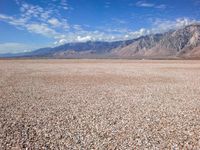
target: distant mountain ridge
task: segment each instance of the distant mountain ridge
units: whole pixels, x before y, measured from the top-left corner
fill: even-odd
[[[16,54],[17,55],[11,55],[11,57],[36,57],[59,58],[200,58],[200,24],[193,24],[195,25],[190,25],[178,30],[172,31],[167,32],[162,34],[153,34],[145,36],[140,37],[136,39],[129,40],[123,41],[110,42],[90,41],[82,43],[81,42],[77,43],[68,43],[57,47],[51,48],[44,48],[33,51],[32,52]],[[3,55],[6,56],[8,55]]]

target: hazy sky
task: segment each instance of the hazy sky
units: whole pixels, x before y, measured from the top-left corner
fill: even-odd
[[[68,42],[81,42],[91,40],[109,41],[131,39],[147,34],[167,31],[167,30],[181,27],[193,23],[197,23],[200,18],[200,0],[0,0],[0,53],[15,52],[19,52],[36,49],[40,47],[53,46],[59,45]]]

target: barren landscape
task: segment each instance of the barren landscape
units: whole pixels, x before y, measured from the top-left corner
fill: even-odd
[[[200,149],[200,61],[196,60],[93,60],[66,60],[0,60],[0,149],[16,149],[81,149],[166,149]]]

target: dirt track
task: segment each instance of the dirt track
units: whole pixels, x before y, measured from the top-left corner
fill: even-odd
[[[24,149],[28,148],[37,149],[140,149],[200,149],[200,61],[184,61],[180,60],[162,61],[102,60],[0,60],[0,149]]]

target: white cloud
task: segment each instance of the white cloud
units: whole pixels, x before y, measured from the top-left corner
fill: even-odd
[[[77,41],[82,42],[88,41],[92,40],[92,36],[86,35],[88,36],[77,36]]]
[[[61,5],[56,6],[58,5],[51,4],[51,7],[42,8],[41,6],[29,4],[27,3],[21,2],[20,8],[21,14],[20,18],[26,18],[27,21],[31,21],[31,23],[34,19],[34,22],[45,23],[50,23],[53,27],[58,26],[61,28],[65,29],[69,28],[69,26],[66,19],[62,17],[62,16],[59,11]],[[67,3],[62,3],[61,1],[63,7],[67,5]],[[59,16],[59,20],[58,18]]]
[[[12,19],[12,17],[1,14],[0,15],[0,19],[4,20],[11,19]]]
[[[184,17],[185,18],[178,18],[174,20],[170,20],[156,19],[154,23],[154,29],[153,27],[152,32],[154,32],[155,34],[155,32],[159,33],[161,32],[165,32],[171,29],[178,29],[192,24],[199,23],[200,23],[200,21],[198,20],[188,18]]]
[[[73,25],[73,29],[80,31],[84,30],[83,29],[81,25]]]
[[[62,25],[60,21],[57,20],[59,19],[53,18],[52,18],[48,20],[48,24],[49,23],[54,26],[57,27],[61,26]]]
[[[8,16],[0,14],[0,20],[2,20],[8,23],[17,27],[21,27],[26,29],[27,30],[32,33],[36,33],[47,37],[53,37],[53,38],[58,35],[60,34],[58,33],[53,29],[47,26],[49,25],[43,23],[39,24],[41,23],[27,23],[27,21],[23,19],[22,18],[18,19]]]
[[[43,19],[47,19],[49,16],[50,12],[46,10],[45,10],[41,7],[36,5],[32,5],[27,3],[23,3],[22,1],[20,8],[21,13],[21,17],[23,17],[29,19],[29,20],[33,18],[34,17],[40,19],[45,18]]]
[[[15,18],[11,16],[3,15],[5,14],[0,14],[0,20],[4,21],[12,25],[20,26],[24,26],[26,22],[26,20],[22,18],[18,19]]]
[[[199,23],[199,21],[193,19],[185,18],[180,18],[176,19],[176,27],[178,28],[186,26],[197,23]]]
[[[152,3],[150,3],[143,1],[139,1],[135,4],[139,7],[153,7],[156,6]]]
[[[142,1],[138,1],[136,4],[137,7],[142,7],[151,8],[164,9],[167,7],[165,4],[156,5],[158,4],[148,2],[144,0],[140,0]]]
[[[21,13],[17,15],[13,16],[9,16],[4,14],[0,14],[0,20],[8,23],[16,27],[17,28],[24,29],[32,33],[34,33],[42,35],[50,38],[54,38],[57,39],[63,35],[63,33],[67,31],[70,27],[66,19],[59,16],[59,20],[57,17],[57,9],[43,8],[37,5],[34,5],[26,3],[25,2],[16,0],[16,2],[19,6],[20,11]],[[65,2],[64,0],[62,5],[66,5],[66,0]],[[56,30],[59,29],[59,32]]]
[[[28,31],[39,34],[43,35],[47,37],[53,37],[58,34],[56,31],[50,28],[45,24],[28,24],[26,25],[25,25]]]
[[[61,4],[60,2],[62,8],[65,10],[68,10],[68,8],[69,10],[68,5],[66,0],[61,0]]]
[[[146,35],[151,33],[151,31],[147,29],[143,28],[142,28],[137,31],[131,32],[129,33],[129,37],[134,38],[135,38]]]
[[[64,44],[68,42],[66,39],[60,39],[60,40],[53,43],[56,45],[60,45]]]

